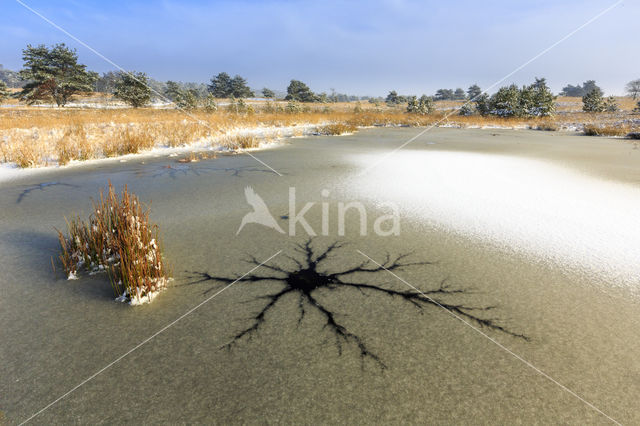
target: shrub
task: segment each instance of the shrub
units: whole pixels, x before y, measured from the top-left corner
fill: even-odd
[[[473,107],[470,103],[464,103],[459,110],[459,115],[464,116],[468,116],[473,115],[475,111]]]
[[[609,112],[617,112],[619,109],[619,107],[614,96],[609,96],[605,101],[603,105],[604,111]]]
[[[294,113],[298,113],[302,112],[302,109],[300,105],[297,101],[289,101],[286,107],[285,106],[285,111],[292,114]]]
[[[82,268],[90,273],[106,271],[118,300],[127,301],[133,305],[149,302],[162,290],[166,287],[168,280],[168,272],[164,264],[158,238],[158,226],[149,222],[149,209],[143,208],[137,197],[124,188],[121,197],[117,196],[113,187],[109,181],[107,196],[101,190],[99,203],[93,203],[93,212],[87,223],[78,217],[68,222],[68,239],[58,230],[58,236],[61,247],[60,259],[69,279],[75,279]]]
[[[115,89],[114,96],[135,108],[144,106],[150,102],[151,98],[151,90],[148,82],[148,78],[146,74],[142,72],[123,72],[115,85]]]
[[[196,94],[194,90],[185,90],[187,91],[182,91],[177,94],[175,101],[176,106],[180,109],[190,111],[197,107],[197,99]]]
[[[582,97],[583,107],[583,111],[588,112],[603,112],[605,109],[605,104],[603,98],[603,93],[599,88],[595,88],[588,93]]]
[[[218,107],[215,101],[215,97],[211,94],[208,94],[206,98],[204,99],[203,103],[203,107],[206,112],[213,112],[217,111]]]
[[[409,97],[407,108],[407,113],[412,113],[416,114],[425,115],[432,113],[434,109],[433,102],[432,98],[424,95],[418,99],[414,96]]]
[[[8,98],[10,94],[9,93],[6,83],[4,81],[0,80],[0,102],[1,102]]]

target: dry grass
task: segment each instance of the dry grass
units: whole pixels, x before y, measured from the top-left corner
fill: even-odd
[[[106,196],[101,190],[99,202],[93,204],[93,212],[86,223],[78,217],[68,221],[68,238],[58,231],[61,248],[60,260],[70,279],[74,279],[82,268],[91,273],[106,271],[109,277],[116,296],[135,304],[151,300],[155,294],[166,287],[168,276],[163,260],[158,237],[158,227],[149,221],[149,209],[143,207],[137,197],[128,191],[126,186],[119,198],[110,182]]]
[[[198,142],[202,146],[223,145],[235,150],[258,147],[261,141],[286,136],[298,136],[315,131],[323,134],[334,135],[352,132],[361,127],[378,126],[427,126],[435,124],[463,127],[504,127],[555,130],[563,128],[566,123],[580,127],[584,124],[594,122],[605,127],[617,127],[621,120],[631,121],[625,131],[638,130],[634,120],[638,121],[640,115],[630,112],[635,103],[629,98],[619,98],[621,113],[592,115],[581,112],[581,98],[559,98],[558,114],[551,118],[510,118],[473,116],[459,116],[451,109],[461,105],[462,101],[448,101],[436,102],[437,111],[429,115],[405,114],[404,106],[388,107],[384,105],[376,106],[364,101],[356,113],[353,103],[331,104],[330,109],[321,104],[303,105],[304,112],[286,113],[286,108],[259,102],[252,103],[255,113],[249,114],[195,110],[190,113],[191,117],[175,109],[140,108],[98,109],[22,107],[0,109],[0,161],[16,163],[19,167],[29,167],[129,154],[136,153],[158,146],[188,146]],[[263,129],[261,136],[244,134],[244,129]]]
[[[341,135],[347,133],[352,133],[357,131],[358,127],[352,123],[348,122],[349,123],[333,123],[318,127],[318,133],[324,135]]]
[[[586,124],[584,127],[584,134],[590,136],[626,136],[630,131],[630,127],[621,125],[615,126],[606,125],[590,124]]]
[[[222,141],[223,145],[231,149],[244,149],[255,148],[259,147],[260,142],[259,138],[254,135],[250,134],[237,134],[239,135],[225,136]]]

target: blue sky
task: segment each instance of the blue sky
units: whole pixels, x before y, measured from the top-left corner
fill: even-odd
[[[125,69],[145,71],[155,79],[206,82],[214,74],[223,71],[244,76],[252,87],[283,90],[292,78],[303,80],[315,91],[336,91],[362,95],[385,95],[391,88],[406,94],[432,94],[439,88],[468,87],[472,82],[487,87],[612,4],[614,0],[602,1],[421,1],[399,0],[340,1],[336,0],[304,1],[299,0],[175,1],[130,1],[22,0],[27,4]],[[555,92],[565,85],[595,79],[608,94],[622,94],[626,82],[640,77],[639,33],[637,28],[640,6],[639,1],[627,0],[504,82],[528,83],[536,76],[545,76]],[[21,68],[21,50],[28,44],[64,42],[77,49],[82,63],[101,73],[114,68],[12,0],[0,0],[0,61],[7,69]]]

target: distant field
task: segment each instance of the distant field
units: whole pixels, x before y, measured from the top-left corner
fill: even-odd
[[[150,107],[135,109],[126,107],[108,95],[96,93],[78,98],[68,107],[36,106],[16,105],[16,100],[8,100],[0,110],[0,163],[13,163],[21,167],[66,164],[71,161],[120,156],[160,147],[182,147],[197,150],[214,148],[235,150],[254,147],[284,137],[318,133],[335,135],[368,126],[425,126],[435,124],[442,126],[467,127],[501,127],[585,131],[590,134],[623,136],[632,131],[640,131],[640,116],[631,112],[636,103],[630,98],[617,98],[621,111],[614,113],[587,114],[583,112],[581,98],[558,97],[557,102],[557,115],[549,118],[503,118],[492,116],[460,116],[456,111],[465,101],[435,101],[436,112],[429,115],[406,114],[406,104],[393,107],[364,101],[358,102],[301,105],[298,112],[287,111],[287,102],[269,102],[262,100],[248,100],[249,111],[239,113],[228,110],[229,100],[220,99],[217,112],[205,112],[200,109],[185,113],[168,104],[156,104]]]

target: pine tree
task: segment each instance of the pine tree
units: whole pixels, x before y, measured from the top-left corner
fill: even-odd
[[[116,83],[114,95],[117,98],[122,100],[134,108],[145,106],[151,101],[151,89],[148,83],[148,78],[145,73],[132,71],[133,72],[125,72],[121,74],[120,78]]]
[[[476,105],[476,109],[478,113],[484,116],[489,114],[491,110],[491,100],[488,94],[482,93],[473,98]]]
[[[453,95],[455,100],[464,100],[466,99],[466,95],[465,91],[461,88],[457,88],[454,93]]]
[[[480,96],[483,92],[481,88],[476,84],[474,84],[468,88],[467,93],[468,98],[473,101],[474,100]]]
[[[208,86],[208,91],[216,98],[225,98],[230,97],[232,93],[231,88],[231,84],[232,78],[225,72],[221,72],[216,76],[212,78],[210,83]]]
[[[119,80],[121,72],[119,71],[111,71],[104,73],[98,78],[94,84],[94,92],[108,93],[113,94],[115,90],[115,83]]]
[[[409,96],[407,103],[407,107],[406,112],[409,113],[417,113],[418,108],[418,104],[417,97],[415,96]]]
[[[605,108],[602,91],[598,88],[595,88],[582,97],[583,107],[583,111],[588,112],[603,112]]]
[[[450,89],[438,89],[434,97],[435,100],[450,100],[454,99],[454,91]]]
[[[172,101],[176,102],[182,93],[182,91],[179,84],[173,81],[167,81],[166,83],[166,87],[164,91],[164,95],[169,99]]]
[[[400,100],[398,94],[395,90],[391,90],[388,94],[385,100],[385,101],[388,106],[394,106],[399,104]]]
[[[464,116],[469,116],[474,114],[474,110],[473,106],[469,103],[464,103],[459,110],[459,115]]]
[[[554,114],[555,110],[555,97],[550,90],[546,83],[546,79],[542,78],[536,78],[534,83],[529,88],[531,95],[531,102],[527,108],[523,108],[524,115],[531,116],[550,116]]]
[[[239,99],[253,97],[254,95],[253,91],[248,87],[246,79],[237,74],[230,82],[230,94]]]
[[[415,95],[408,98],[407,113],[411,113],[415,114],[426,115],[432,113],[434,109],[433,100],[430,96],[422,95],[418,100]]]
[[[204,99],[203,104],[203,108],[208,112],[213,112],[217,111],[218,107],[215,101],[215,97],[211,94],[208,94],[206,98]]]
[[[510,117],[519,115],[520,109],[520,90],[514,83],[511,86],[500,88],[490,99],[491,114],[492,114],[504,117]]]
[[[605,101],[603,107],[605,112],[617,112],[619,109],[619,107],[616,100],[614,96],[609,96]]]
[[[288,100],[302,102],[317,102],[319,99],[310,89],[306,84],[300,81],[292,79],[287,89],[287,94],[284,100]]]
[[[269,99],[275,99],[276,97],[276,96],[275,92],[267,88],[263,88],[262,90],[262,94],[264,98]]]
[[[189,111],[195,109],[197,106],[197,92],[193,89],[183,91],[179,91],[175,99],[176,106],[180,109]]]
[[[10,94],[7,87],[6,83],[4,81],[0,80],[0,102],[1,102],[6,99],[9,98]]]
[[[48,49],[44,44],[34,47],[29,45],[23,51],[23,68],[19,73],[21,79],[27,82],[23,87],[18,97],[30,104],[42,100],[53,100],[59,107],[65,105],[77,92],[92,92],[94,84],[98,77],[96,73],[88,72],[85,65],[78,63],[78,57],[75,49],[68,49],[65,44],[61,42]]]

